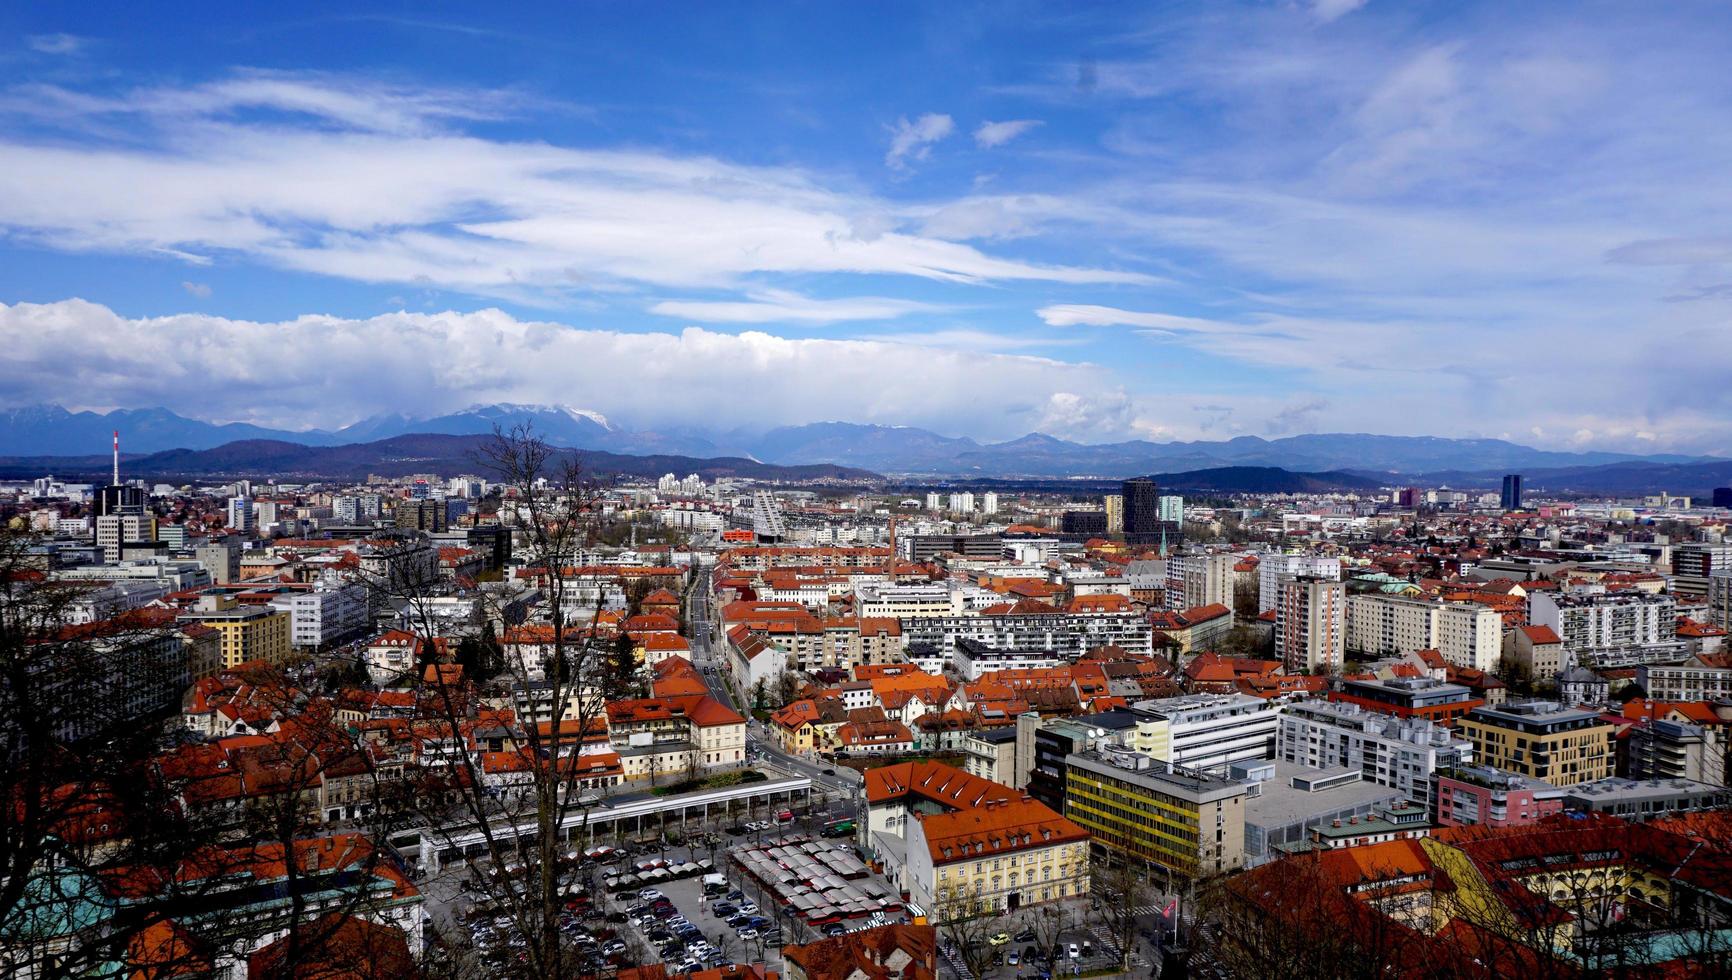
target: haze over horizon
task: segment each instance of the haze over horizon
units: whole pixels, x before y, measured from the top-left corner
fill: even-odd
[[[9,9],[0,21],[0,407],[167,408],[192,418],[293,429],[338,427],[386,411],[429,417],[495,401],[591,408],[628,427],[766,428],[827,420],[908,425],[989,442],[1038,431],[1087,443],[1347,432],[1501,438],[1542,449],[1732,454],[1731,365],[1732,239],[1727,239],[1728,76],[1720,66],[1732,15],[1710,5],[1533,7],[1326,1],[1185,9],[913,6],[693,9],[648,23],[631,8],[518,7],[473,18],[369,15],[327,4],[263,19],[254,13]]]

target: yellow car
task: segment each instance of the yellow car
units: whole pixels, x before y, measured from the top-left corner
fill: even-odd
[[[988,941],[990,945],[995,947],[1004,945],[1010,942],[1010,936],[1006,933],[1001,933],[991,936]]]

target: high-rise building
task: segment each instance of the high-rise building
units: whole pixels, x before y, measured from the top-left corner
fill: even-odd
[[[1108,534],[1121,534],[1125,531],[1124,518],[1124,497],[1120,494],[1106,494],[1103,499],[1104,510],[1106,515],[1106,526]]]
[[[943,507],[943,499],[940,493],[936,491],[929,491],[925,497],[925,509],[932,512],[940,512]]]
[[[1169,609],[1181,610],[1216,604],[1232,607],[1234,599],[1233,568],[1237,560],[1231,553],[1176,555],[1168,559],[1167,570],[1166,603]]]
[[[1340,581],[1313,576],[1298,576],[1282,581],[1276,611],[1276,653],[1288,671],[1338,672],[1344,660],[1346,587]]]
[[[396,526],[400,528],[435,533],[446,531],[449,527],[447,510],[444,501],[430,498],[417,500],[402,501],[397,504],[393,513]]]
[[[97,517],[95,523],[95,539],[97,547],[102,550],[104,561],[111,563],[121,561],[124,545],[156,540],[156,520],[141,513],[117,512]]]
[[[1176,495],[1163,495],[1158,498],[1158,506],[1159,520],[1182,525],[1184,520],[1184,497]]]
[[[241,550],[228,539],[221,539],[195,548],[195,559],[209,575],[212,583],[219,585],[228,585],[239,580]]]
[[[244,496],[236,496],[230,498],[228,502],[228,527],[235,532],[243,534],[251,533],[254,528],[254,514],[251,498]]]
[[[753,528],[756,539],[761,543],[778,543],[787,537],[788,531],[785,519],[772,491],[766,490],[756,490],[753,496]]]
[[[1276,608],[1281,583],[1286,579],[1301,575],[1339,580],[1341,576],[1341,559],[1336,557],[1267,553],[1260,557],[1258,568],[1259,602],[1258,611],[1264,613]]]
[[[1123,481],[1122,488],[1124,529],[1126,534],[1136,535],[1158,533],[1160,520],[1158,487],[1151,478],[1134,478]]]
[[[975,501],[973,492],[952,492],[949,496],[949,510],[958,513],[973,513],[975,509]]]
[[[1503,476],[1500,503],[1502,509],[1506,511],[1519,510],[1522,506],[1522,476],[1518,474],[1508,474]]]
[[[986,515],[997,515],[999,507],[998,496],[995,492],[987,492],[982,496],[981,508],[981,512]]]

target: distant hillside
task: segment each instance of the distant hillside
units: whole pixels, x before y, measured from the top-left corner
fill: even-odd
[[[1162,489],[1211,491],[1225,493],[1307,493],[1376,490],[1381,484],[1378,480],[1346,472],[1334,471],[1309,473],[1295,472],[1276,467],[1233,466],[1212,468],[1172,473],[1155,474],[1153,478]]]
[[[370,474],[394,476],[428,472],[444,475],[483,472],[477,453],[492,436],[416,434],[363,443],[327,447],[303,445],[276,440],[244,440],[205,450],[179,449],[126,458],[122,465],[126,475],[156,478],[191,478],[283,477],[297,479],[358,479]],[[865,481],[879,478],[869,471],[832,465],[780,466],[737,457],[703,458],[678,455],[630,455],[588,450],[561,450],[580,458],[586,471],[597,476],[656,477],[672,471],[682,476],[694,472],[705,478],[732,477],[772,480],[844,479]],[[0,457],[0,476],[14,479],[51,473],[63,477],[107,472],[108,456],[52,457]]]

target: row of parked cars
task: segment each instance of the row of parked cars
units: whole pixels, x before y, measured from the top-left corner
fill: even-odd
[[[592,905],[589,896],[580,890],[568,895],[558,918],[558,926],[564,936],[580,952],[579,966],[586,971],[597,973],[626,964],[628,945],[612,927],[597,921],[604,918],[602,911]],[[498,909],[482,905],[471,908],[464,916],[478,952],[485,963],[497,969],[502,969],[514,963],[521,964],[527,960],[527,942],[511,916],[499,913]]]
[[[671,899],[655,888],[645,888],[636,893],[637,902],[624,911],[629,921],[641,930],[647,942],[659,955],[661,961],[672,973],[689,973],[704,969],[731,965],[724,953],[710,943],[699,928],[680,912]]]

